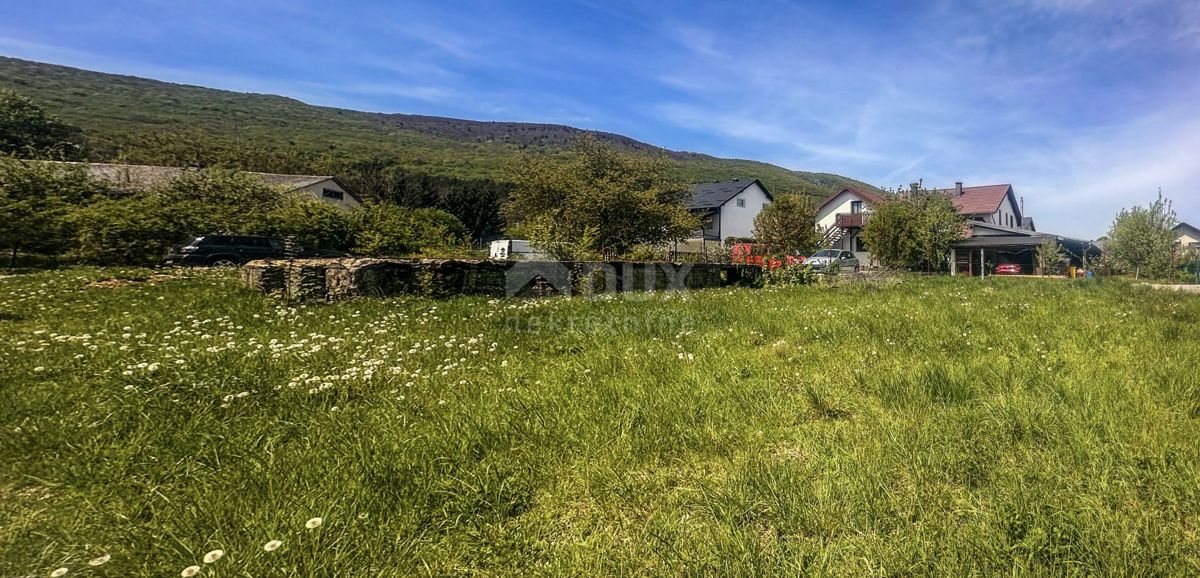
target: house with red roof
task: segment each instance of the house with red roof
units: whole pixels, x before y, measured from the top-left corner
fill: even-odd
[[[884,200],[881,195],[864,189],[847,187],[829,197],[816,209],[816,227],[823,233],[822,248],[830,248],[853,252],[861,264],[870,264],[870,255],[860,237],[861,231],[872,207]]]
[[[1022,203],[1018,203],[1011,184],[1004,184],[964,187],[961,181],[955,183],[955,187],[950,189],[939,189],[935,191],[949,196],[956,209],[969,221],[978,222],[1018,229],[1024,229],[1032,227],[1032,219],[1025,219]]]
[[[953,274],[986,275],[998,264],[1017,264],[1024,273],[1033,273],[1037,245],[1047,239],[1054,239],[1064,248],[1073,265],[1083,265],[1084,261],[1099,257],[1100,249],[1093,242],[1037,232],[1032,218],[1024,214],[1023,201],[1016,196],[1010,184],[1002,184],[965,187],[957,181],[954,187],[934,190],[949,197],[957,211],[966,219],[968,227],[966,238],[956,243],[952,250],[950,269]],[[862,227],[869,221],[872,207],[885,199],[881,195],[863,190],[847,188],[827,198],[818,208],[816,222],[823,235],[822,247],[852,251],[862,264],[869,266],[875,262],[861,238]]]

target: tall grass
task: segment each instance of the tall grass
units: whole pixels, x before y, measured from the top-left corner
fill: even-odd
[[[292,306],[240,290],[230,274],[195,270],[164,281],[92,284],[100,278],[145,275],[137,271],[72,269],[0,279],[0,576],[44,576],[63,566],[71,576],[161,576],[199,564],[202,576],[605,575],[1196,575],[1199,571],[1200,358],[1195,345],[1200,298],[1155,292],[1117,283],[913,278],[897,286],[709,291],[587,300],[366,299],[329,305]],[[220,548],[225,557],[204,565],[204,553]]]

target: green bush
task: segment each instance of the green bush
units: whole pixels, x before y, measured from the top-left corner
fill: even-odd
[[[442,249],[460,249],[465,245],[466,229],[453,215],[440,210],[425,208],[413,209],[385,203],[371,203],[354,212],[356,239],[354,252],[374,256],[419,254]]]
[[[270,214],[264,233],[281,237],[293,236],[299,244],[303,246],[344,251],[354,246],[355,226],[350,215],[332,204],[312,199],[287,199],[279,209]]]
[[[259,234],[270,230],[273,215],[285,205],[286,195],[247,173],[217,169],[185,171],[178,177],[154,189],[151,194],[159,196],[163,204],[170,207],[174,221],[182,227],[180,234],[228,233],[233,234]]]
[[[71,208],[112,194],[112,189],[106,184],[90,178],[86,170],[77,165],[18,160],[10,157],[0,156],[0,224],[0,247],[11,253],[14,260],[17,251],[56,256],[71,247],[72,235],[67,217]]]
[[[172,207],[164,204],[160,198],[152,195],[141,194],[119,199],[103,199],[75,209],[71,213],[69,219],[75,235],[75,247],[72,253],[83,261],[101,264],[144,264],[155,263],[161,260],[173,244],[180,243],[184,239]]]
[[[788,286],[809,285],[814,284],[818,279],[818,275],[809,264],[791,264],[776,269],[766,271],[763,276],[763,284],[769,286]]]

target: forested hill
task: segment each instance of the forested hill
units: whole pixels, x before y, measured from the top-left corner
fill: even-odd
[[[600,140],[627,150],[667,153],[681,178],[694,182],[739,177],[760,177],[773,191],[802,191],[820,197],[844,186],[873,187],[839,175],[793,171],[758,161],[718,158],[703,154],[669,151],[616,134],[587,131],[562,125],[504,122],[486,122],[416,115],[371,113],[311,105],[282,96],[233,92],[0,57],[0,86],[26,95],[51,113],[85,130],[93,150],[93,159],[166,164],[227,164],[231,155],[247,168],[285,172],[311,171],[315,163],[331,167],[367,162],[397,167],[410,174],[461,179],[502,181],[512,159],[522,150],[558,154],[580,134],[590,132]]]

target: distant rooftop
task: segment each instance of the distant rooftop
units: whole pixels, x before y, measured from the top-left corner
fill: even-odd
[[[772,195],[758,179],[740,179],[697,183],[692,185],[693,195],[688,205],[689,210],[701,210],[718,208],[753,184],[757,183],[770,199]]]
[[[1000,206],[1004,199],[1012,190],[1011,184],[998,184],[981,186],[963,187],[961,195],[957,194],[957,188],[939,189],[935,191],[949,196],[958,212],[965,215],[984,214],[994,213]]]
[[[137,190],[145,190],[170,181],[189,171],[196,171],[201,169],[194,168],[129,164],[64,162],[64,164],[85,166],[93,177],[109,181],[116,185]],[[267,185],[281,187],[288,192],[306,187],[327,180],[335,179],[333,176],[319,175],[298,175],[252,172],[245,173],[255,176]]]

